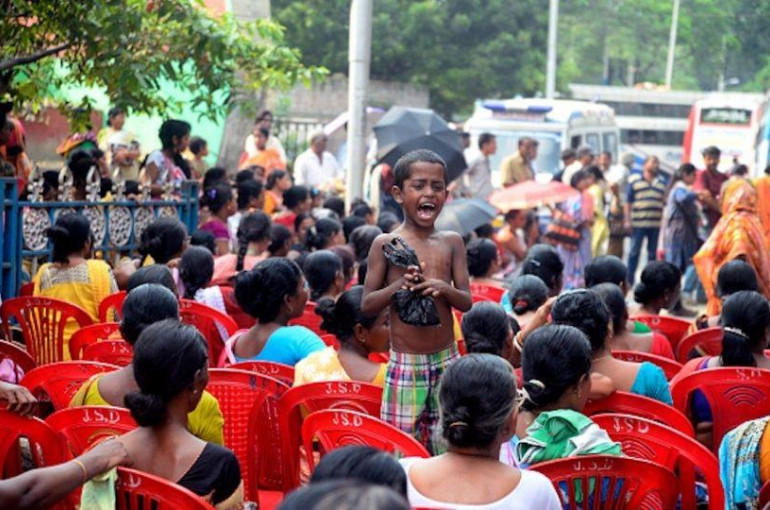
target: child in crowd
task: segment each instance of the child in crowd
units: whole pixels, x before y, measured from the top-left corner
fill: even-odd
[[[287,256],[291,247],[291,242],[293,237],[291,231],[283,225],[277,224],[272,224],[270,231],[270,243],[267,249],[269,258],[275,257],[282,258]]]
[[[329,247],[345,244],[345,239],[342,224],[337,220],[330,218],[324,218],[317,221],[314,225],[310,226],[305,234],[305,244],[307,251],[321,250],[331,248]]]
[[[508,300],[503,299],[502,305],[504,310],[513,315],[522,327],[532,320],[538,309],[547,301],[549,294],[549,289],[541,279],[536,276],[527,274],[519,276],[513,280],[507,294]]]
[[[344,290],[344,281],[343,266],[341,258],[330,250],[318,250],[308,255],[303,264],[303,272],[310,288],[310,301],[318,303],[322,298],[328,298],[334,301]]]
[[[237,229],[238,253],[230,253],[215,258],[213,284],[232,286],[234,277],[243,270],[251,270],[257,263],[266,258],[265,253],[271,243],[271,231],[272,225],[269,217],[260,210],[243,216]]]
[[[273,218],[276,223],[284,225],[288,228],[293,229],[295,224],[295,218],[302,213],[309,213],[312,206],[312,198],[307,187],[299,185],[295,185],[287,189],[283,194],[283,203],[285,210]]]
[[[239,246],[236,238],[239,225],[243,216],[251,212],[262,210],[264,203],[264,196],[262,183],[253,179],[248,179],[237,184],[237,212],[227,219],[227,223],[230,234],[233,239],[232,246],[233,251],[237,251]]]
[[[677,302],[681,293],[681,272],[675,265],[665,261],[654,261],[647,264],[642,272],[639,283],[634,287],[634,299],[640,305],[632,315],[659,315],[662,309],[667,309]]]
[[[219,183],[204,191],[204,200],[209,209],[211,216],[207,222],[200,226],[200,230],[208,230],[214,234],[216,242],[216,253],[213,255],[224,255],[229,253],[231,238],[227,223],[229,217],[236,213],[237,206],[231,186],[229,184]]]
[[[365,315],[374,315],[389,306],[395,293],[402,288],[434,298],[440,319],[439,327],[421,327],[408,325],[401,321],[395,307],[391,307],[391,351],[381,413],[383,420],[416,437],[435,455],[445,449],[439,434],[438,382],[447,365],[459,357],[454,338],[452,308],[467,311],[472,305],[464,245],[461,237],[453,232],[438,232],[434,225],[447,197],[447,171],[445,162],[433,151],[419,150],[409,153],[400,159],[394,170],[395,180],[392,193],[404,212],[405,222],[392,233],[378,236],[370,249],[362,310]],[[406,269],[390,265],[384,255],[383,246],[394,241],[399,236],[415,250],[422,267],[412,266]]]
[[[190,139],[189,146],[189,152],[184,155],[188,159],[191,171],[191,175],[192,179],[199,180],[204,176],[209,166],[207,162],[203,159],[209,154],[207,141],[201,137],[195,136]]]
[[[291,179],[288,173],[283,170],[273,170],[268,174],[265,186],[266,190],[264,204],[264,211],[269,214],[279,211],[283,208],[283,195],[292,185]]]

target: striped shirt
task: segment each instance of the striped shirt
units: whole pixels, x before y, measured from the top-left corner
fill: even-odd
[[[637,228],[660,228],[662,216],[665,201],[666,185],[662,180],[656,177],[650,182],[646,180],[640,175],[634,175],[629,180],[627,195],[627,200],[631,208],[631,217],[632,227]]]

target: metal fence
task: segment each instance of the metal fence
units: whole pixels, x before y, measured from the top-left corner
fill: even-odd
[[[308,148],[310,135],[323,129],[325,123],[315,120],[296,119],[286,118],[275,118],[272,128],[273,134],[281,141],[287,156],[287,165],[292,170],[294,161],[297,156]]]

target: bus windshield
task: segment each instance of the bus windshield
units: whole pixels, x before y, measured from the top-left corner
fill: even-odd
[[[491,131],[496,136],[497,144],[497,151],[495,155],[491,156],[490,163],[493,172],[499,173],[500,166],[503,160],[517,153],[518,149],[518,142],[520,138],[527,137],[534,138],[539,142],[537,156],[533,164],[535,172],[544,172],[552,174],[556,174],[559,170],[559,166],[561,145],[561,133],[540,132],[510,131]]]

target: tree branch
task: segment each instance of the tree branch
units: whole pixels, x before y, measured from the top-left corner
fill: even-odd
[[[23,65],[35,62],[49,56],[60,52],[70,47],[73,43],[66,42],[30,55],[0,61],[0,71],[4,71],[20,65]]]

